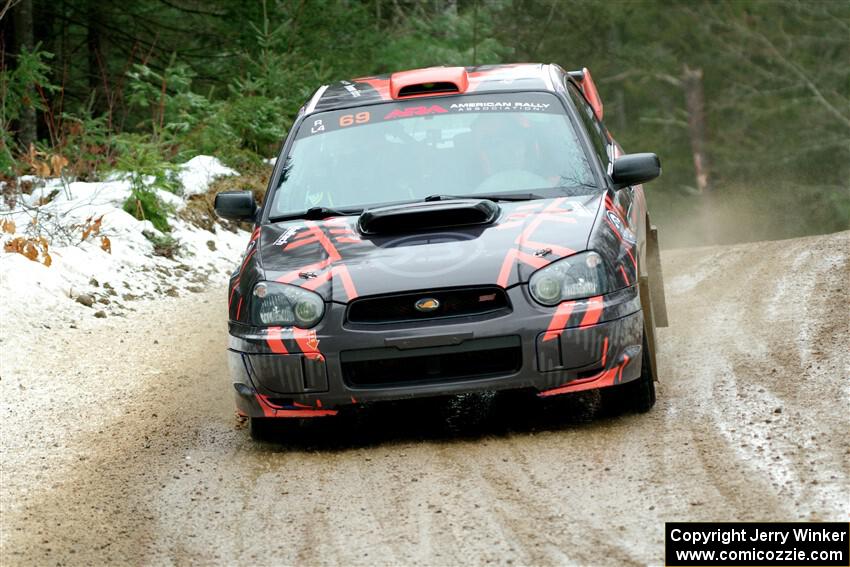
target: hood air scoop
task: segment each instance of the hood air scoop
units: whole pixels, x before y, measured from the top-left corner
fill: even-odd
[[[489,224],[497,218],[500,208],[496,203],[485,199],[460,199],[452,200],[396,205],[369,209],[360,216],[357,227],[362,234],[371,235],[387,234]]]

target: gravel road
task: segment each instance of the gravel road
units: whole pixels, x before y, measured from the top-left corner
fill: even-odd
[[[5,316],[0,328],[2,436],[0,564],[4,565],[149,564],[594,564],[662,564],[664,520],[847,520],[850,508],[850,231],[820,237],[664,252],[671,327],[659,331],[659,402],[650,414],[594,418],[598,400],[591,394],[541,407],[533,400],[480,396],[375,407],[349,418],[312,421],[275,444],[255,444],[235,418],[225,359],[224,290],[139,304],[128,316],[50,324],[35,329]]]

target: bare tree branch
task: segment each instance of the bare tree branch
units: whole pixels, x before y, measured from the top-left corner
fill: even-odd
[[[850,130],[850,119],[840,111],[824,96],[820,90],[800,66],[785,57],[770,39],[760,33],[753,30],[749,32],[762,44],[763,44],[779,63],[795,74],[798,78],[812,93],[821,105],[841,122]]]
[[[0,20],[2,20],[8,11],[21,1],[19,0],[6,0],[6,1],[2,9],[0,9]]]
[[[732,31],[741,37],[750,39],[760,45],[772,59],[791,74],[803,86],[812,93],[816,102],[840,122],[845,127],[850,129],[850,118],[838,109],[823,93],[806,71],[798,64],[787,57],[783,53],[769,37],[753,28],[740,23],[719,17],[715,11],[711,9],[712,18],[718,26]],[[749,67],[757,72],[768,73],[766,69],[750,60],[744,53],[740,53],[742,62],[747,62]],[[786,33],[786,37],[790,39],[790,34]],[[791,51],[790,42],[788,51]]]

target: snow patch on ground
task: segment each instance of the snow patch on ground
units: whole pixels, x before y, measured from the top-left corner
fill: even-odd
[[[36,333],[53,324],[73,325],[85,316],[122,316],[137,300],[169,298],[202,291],[210,286],[223,284],[238,262],[250,235],[243,231],[231,232],[217,225],[212,232],[196,227],[174,216],[169,218],[170,236],[179,242],[179,251],[173,259],[155,255],[153,244],[145,234],[164,237],[149,221],[139,221],[122,209],[130,193],[130,182],[120,176],[110,176],[106,182],[64,182],[59,179],[33,180],[37,185],[30,195],[22,195],[13,209],[0,203],[0,221],[14,221],[15,233],[0,233],[0,241],[4,244],[18,237],[44,235],[49,241],[50,266],[30,260],[20,254],[0,251],[0,319],[22,333]],[[180,178],[183,183],[183,197],[160,189],[157,196],[178,210],[185,206],[185,197],[205,192],[215,176],[237,174],[210,156],[198,156],[180,167]],[[82,242],[83,227],[102,216],[99,233]],[[110,240],[111,252],[103,250],[102,235]],[[39,206],[40,201],[52,196],[51,202]]]
[[[215,158],[211,156],[200,155],[193,158],[181,166],[179,178],[184,189],[183,192],[184,196],[190,196],[205,193],[208,189],[210,183],[217,177],[225,176],[238,175],[236,171],[223,165]]]

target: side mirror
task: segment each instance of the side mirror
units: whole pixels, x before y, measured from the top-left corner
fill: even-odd
[[[661,166],[660,161],[657,155],[653,153],[638,153],[623,155],[613,161],[611,177],[614,183],[616,189],[639,184],[650,181],[658,177],[661,173]]]
[[[235,221],[253,221],[257,207],[253,195],[252,191],[227,191],[216,194],[214,203],[214,207],[217,214],[224,219]]]

